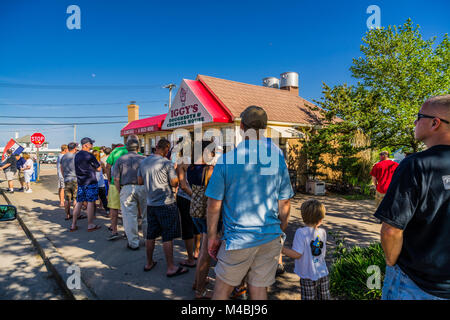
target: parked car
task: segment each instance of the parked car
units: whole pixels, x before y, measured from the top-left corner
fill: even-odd
[[[54,164],[58,163],[57,162],[57,156],[53,155],[48,155],[43,161],[43,163]]]

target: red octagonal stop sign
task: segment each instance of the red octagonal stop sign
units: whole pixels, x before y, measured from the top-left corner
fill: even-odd
[[[45,139],[44,135],[43,135],[40,133],[34,133],[31,137],[31,142],[37,146],[35,147],[39,147],[44,143]]]

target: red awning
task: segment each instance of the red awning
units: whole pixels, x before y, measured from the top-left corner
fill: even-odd
[[[121,130],[121,136],[127,136],[133,134],[144,134],[150,132],[154,132],[161,131],[161,127],[167,115],[165,114],[160,115],[143,119],[137,120],[131,122]]]

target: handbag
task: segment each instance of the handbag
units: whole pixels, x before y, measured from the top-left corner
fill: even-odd
[[[190,214],[192,218],[198,218],[202,219],[206,218],[207,204],[207,198],[205,194],[207,184],[205,180],[207,166],[203,169],[202,178],[202,185],[192,185],[191,187],[192,193],[190,207]]]

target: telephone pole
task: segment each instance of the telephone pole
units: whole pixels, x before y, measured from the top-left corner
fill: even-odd
[[[164,88],[168,88],[169,90],[169,111],[171,107],[171,97],[172,89],[177,87],[176,86],[176,85],[172,83],[164,86],[162,87]]]
[[[78,141],[76,139],[76,124],[73,125],[74,129],[74,138],[73,142],[74,142]]]

